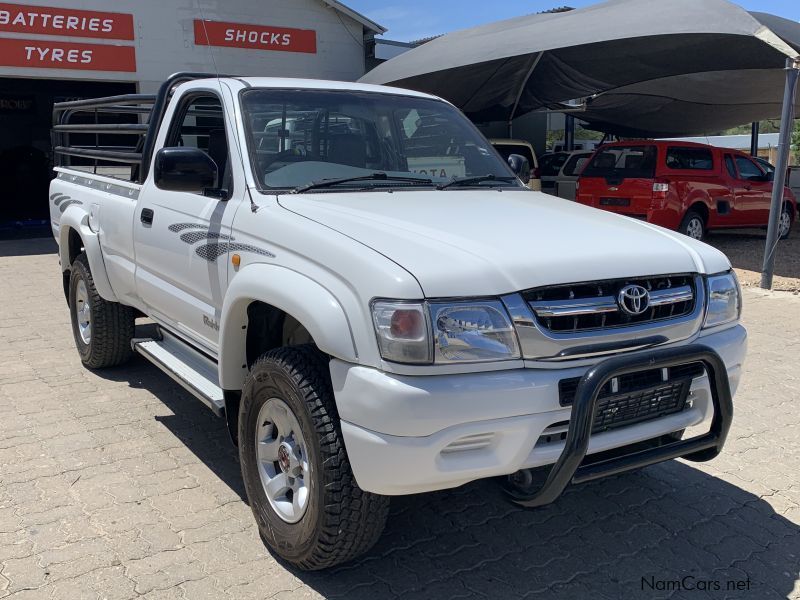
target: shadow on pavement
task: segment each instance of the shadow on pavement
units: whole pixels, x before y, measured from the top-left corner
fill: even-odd
[[[377,598],[510,598],[537,597],[577,600],[587,598],[786,598],[792,596],[800,573],[800,530],[761,498],[687,464],[675,460],[642,471],[570,488],[555,504],[534,510],[522,510],[509,502],[495,481],[478,482],[453,490],[421,495],[394,498],[386,531],[372,551],[353,562],[328,571],[307,573],[290,569],[298,578],[326,597],[373,600]],[[149,363],[138,357],[123,369],[107,370],[97,374],[150,391],[175,414],[157,418],[246,503],[236,452],[229,441],[225,423]]]
[[[238,461],[238,452],[231,442],[225,421],[216,417],[212,411],[186,391],[169,377],[139,355],[135,355],[132,359],[122,367],[93,371],[97,375],[108,380],[128,383],[131,388],[145,389],[156,397],[174,414],[166,416],[153,417],[173,434],[222,481],[245,502],[247,502]],[[137,326],[137,336],[146,337],[147,333]]]
[[[765,249],[766,237],[765,230],[748,229],[737,231],[715,231],[708,235],[706,242],[720,250],[728,256],[734,268],[760,273],[762,269]],[[795,223],[798,230],[791,233],[789,238],[779,241],[775,265],[775,275],[790,278],[800,278],[800,227]]]
[[[555,504],[535,510],[522,510],[509,503],[495,482],[477,482],[456,490],[394,499],[386,533],[368,556],[328,572],[294,574],[326,597],[348,598],[521,598],[528,597],[577,599],[600,598],[789,598],[799,576],[800,534],[796,525],[774,512],[770,505],[756,496],[681,462],[672,462],[639,472],[571,488]]]

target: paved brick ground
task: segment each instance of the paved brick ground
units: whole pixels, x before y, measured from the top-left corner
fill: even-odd
[[[738,397],[735,425],[724,456],[709,464],[674,462],[640,472],[571,489],[555,505],[531,512],[510,506],[492,482],[477,483],[457,490],[394,500],[387,531],[372,553],[357,562],[327,573],[295,573],[280,564],[263,548],[244,498],[238,465],[222,423],[154,368],[138,359],[125,368],[96,373],[82,369],[74,349],[52,244],[37,240],[0,243],[0,281],[4,282],[0,307],[0,598],[204,599],[289,598],[549,598],[800,598],[800,475],[800,402],[796,351],[800,346],[799,297],[746,292],[746,319],[752,335],[747,375]],[[667,582],[691,575],[687,582],[710,590],[677,591]],[[750,590],[733,592],[725,588],[740,581]]]

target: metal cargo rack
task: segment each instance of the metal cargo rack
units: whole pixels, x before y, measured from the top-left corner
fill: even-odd
[[[98,174],[98,167],[112,176],[120,177],[120,171],[127,169],[129,174],[120,178],[139,183],[143,183],[147,176],[155,139],[167,108],[172,92],[177,85],[196,79],[217,78],[217,74],[180,72],[171,76],[161,85],[157,94],[130,94],[55,103],[53,109],[52,143],[55,156],[55,166],[73,168]]]

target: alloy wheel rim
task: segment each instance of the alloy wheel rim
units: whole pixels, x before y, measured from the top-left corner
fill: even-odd
[[[265,494],[272,508],[281,519],[288,523],[297,523],[307,511],[309,497],[310,469],[307,450],[308,446],[302,434],[298,420],[290,408],[283,400],[276,398],[269,398],[259,410],[255,443],[259,477]]]
[[[693,239],[699,240],[702,238],[703,228],[701,221],[696,218],[692,218],[687,225],[686,232],[688,236]]]
[[[780,237],[782,237],[788,233],[791,225],[791,219],[788,211],[784,210],[781,214],[779,232]]]
[[[89,301],[87,288],[84,280],[80,279],[77,284],[76,293],[75,311],[79,334],[83,342],[88,345],[91,341],[92,326],[91,321],[91,309]]]

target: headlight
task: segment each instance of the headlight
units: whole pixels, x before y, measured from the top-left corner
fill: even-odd
[[[498,300],[485,300],[426,303],[385,300],[379,300],[372,303],[372,314],[381,357],[388,361],[411,364],[478,362],[519,359],[521,355],[514,327],[502,302]]]
[[[410,303],[395,301],[375,301],[372,306],[372,314],[381,356],[388,361],[417,364],[429,364],[432,360],[432,356],[427,313],[424,303]]]
[[[738,280],[733,272],[706,277],[707,291],[708,295],[706,316],[704,327],[711,327],[728,323],[736,320],[740,317],[741,309],[741,303]]]
[[[433,327],[435,347],[435,362],[442,363],[491,361],[521,358],[515,330],[501,301],[470,301],[470,302],[442,304],[436,303],[430,305],[431,320]]]

